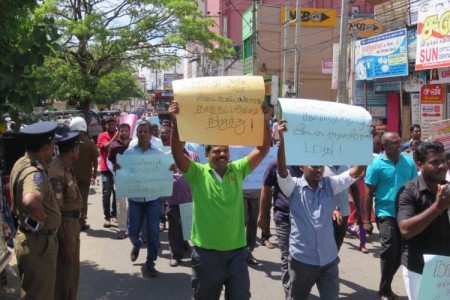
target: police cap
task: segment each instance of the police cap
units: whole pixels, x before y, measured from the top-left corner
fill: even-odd
[[[57,122],[45,121],[44,122],[40,122],[32,124],[21,129],[21,133],[25,135],[26,140],[32,140],[36,141],[36,140],[44,142],[50,142],[55,139],[55,131],[57,127]]]
[[[80,143],[79,136],[80,132],[78,131],[67,131],[57,138],[56,142],[59,148],[60,147],[66,147],[70,148],[75,146],[75,145]]]

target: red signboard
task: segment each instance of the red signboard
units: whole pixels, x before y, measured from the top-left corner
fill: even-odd
[[[441,84],[430,84],[428,85],[423,85],[421,89],[421,103],[424,104],[444,104],[445,92],[445,86]]]

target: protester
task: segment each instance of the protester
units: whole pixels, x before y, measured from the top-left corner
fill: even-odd
[[[131,140],[130,135],[130,125],[126,123],[119,124],[119,139],[114,141],[110,144],[109,149],[108,160],[113,164],[113,170],[115,173],[118,166],[117,161],[117,155],[122,155],[128,147]],[[118,230],[117,239],[123,239],[127,238],[127,234],[126,230],[128,213],[127,202],[126,197],[119,197],[116,199],[117,203],[117,210]]]
[[[333,220],[334,236],[337,245],[338,251],[339,251],[343,243],[345,235],[347,231],[348,223],[348,219],[351,213],[349,203],[349,189],[347,188],[338,194],[334,196],[334,201],[336,205],[342,216],[342,219],[339,225],[336,219]],[[350,187],[356,209],[355,216],[357,220],[361,221],[361,216],[360,195],[358,186],[356,181]],[[329,166],[325,166],[324,176],[332,176],[341,174],[350,168],[346,166],[339,166],[331,165]]]
[[[143,244],[143,241],[140,237],[140,232],[145,218],[146,223],[147,243],[147,256],[145,265],[142,269],[144,276],[154,277],[158,276],[158,272],[155,268],[155,261],[157,260],[159,245],[159,225],[160,216],[161,198],[149,196],[140,198],[128,198],[128,209],[129,213],[128,224],[128,234],[133,247],[129,257],[132,262],[136,261],[139,255],[139,251]],[[150,130],[151,126],[149,122],[144,120],[139,123],[137,127],[137,134],[138,144],[134,146],[130,146],[124,153],[124,155],[148,155],[163,154],[162,150],[153,146],[150,141],[151,134]]]
[[[98,135],[97,143],[100,150],[101,157],[100,162],[100,168],[102,183],[102,200],[104,217],[105,221],[103,226],[106,228],[111,228],[111,221],[116,221],[117,211],[116,199],[114,187],[114,181],[112,172],[109,169],[107,163],[107,158],[110,146],[112,142],[119,138],[119,133],[116,127],[116,121],[114,117],[107,117],[105,120],[106,131]],[[113,198],[111,203],[111,194]]]
[[[174,170],[173,179],[173,189],[172,196],[163,198],[164,202],[167,203],[168,234],[169,245],[171,257],[169,264],[173,267],[177,267],[181,263],[183,256],[183,252],[190,251],[190,246],[188,241],[183,238],[183,233],[181,221],[180,204],[192,202],[192,194],[189,185],[177,167],[173,166]],[[191,158],[194,162],[199,162],[199,159],[196,153],[188,150],[184,149],[184,154]],[[169,154],[171,154],[170,150]]]
[[[54,195],[61,212],[61,224],[58,229],[57,234],[59,245],[59,249],[57,258],[56,281],[54,288],[54,298],[59,299],[76,300],[79,280],[80,268],[80,235],[81,225],[79,221],[81,213],[83,202],[78,186],[76,177],[74,175],[72,167],[78,158],[80,148],[79,131],[72,131],[64,133],[57,143],[59,154],[49,165],[48,175],[51,182]]]
[[[171,135],[170,131],[171,131],[169,127],[165,126],[162,126],[160,132],[160,136],[163,146],[170,146],[170,135]]]
[[[398,296],[392,291],[391,286],[392,281],[395,274],[400,265],[400,235],[397,224],[395,210],[395,198],[400,187],[410,180],[417,176],[417,169],[412,159],[401,152],[400,138],[397,133],[391,132],[387,132],[383,134],[381,141],[385,151],[378,155],[367,169],[366,178],[366,185],[364,230],[370,235],[373,229],[371,218],[371,213],[374,201],[375,203],[375,215],[378,228],[380,232],[381,251],[380,256],[381,278],[378,292],[382,299],[398,299]]]
[[[450,186],[445,180],[447,170],[446,159],[443,145],[438,142],[425,142],[415,150],[418,168],[422,171],[420,175],[407,183],[399,190],[396,200],[397,219],[402,239],[402,249],[401,262],[405,287],[410,300],[417,300],[424,266],[423,254],[450,256],[450,226],[448,210],[450,203],[450,193],[445,189]]]
[[[98,162],[99,153],[97,147],[92,139],[88,138],[87,133],[87,125],[85,120],[81,117],[74,117],[70,123],[70,130],[80,131],[80,142],[79,147],[80,149],[77,161],[73,164],[72,168],[77,179],[79,188],[83,202],[83,206],[80,221],[82,231],[89,229],[91,225],[87,224],[88,202],[89,191],[91,180],[95,180],[97,176]]]
[[[334,196],[350,186],[365,170],[365,166],[356,166],[341,174],[330,177],[323,177],[324,171],[324,166],[302,166],[303,176],[299,178],[291,175],[287,169],[285,156],[284,133],[287,129],[285,120],[281,120],[279,124],[279,131],[280,137],[278,153],[278,183],[283,194],[287,196],[289,200],[291,227],[289,250],[290,251],[289,272],[291,285],[290,294],[290,299],[308,299],[313,285],[317,285],[321,299],[339,299],[339,289],[338,250],[333,237],[333,227],[331,215],[335,209]]]
[[[285,294],[285,299],[289,299],[290,295],[289,266],[288,268],[289,248],[289,238],[291,227],[289,216],[290,211],[289,206],[289,201],[285,195],[282,192],[278,184],[277,177],[277,161],[275,160],[274,162],[270,163],[265,172],[263,179],[263,186],[261,191],[260,204],[260,210],[258,222],[258,226],[261,228],[266,228],[269,223],[271,200],[273,197],[273,215],[276,227],[276,232],[281,255],[281,281]],[[303,173],[298,166],[288,166],[289,173],[294,176],[300,178]]]
[[[56,275],[56,265],[58,250],[58,244],[56,232],[61,222],[60,212],[47,173],[48,164],[51,160],[55,149],[55,130],[58,125],[54,122],[40,122],[25,127],[21,131],[25,138],[26,154],[14,164],[11,174],[10,187],[14,211],[18,219],[19,226],[15,239],[15,249],[19,274],[21,281],[21,290],[20,295],[21,299],[35,299],[50,300],[54,299],[54,291]],[[42,249],[47,249],[43,253]]]
[[[223,287],[225,284],[225,299],[250,299],[250,282],[247,261],[247,255],[242,194],[242,187],[245,177],[252,172],[268,153],[271,141],[268,122],[271,114],[271,110],[265,107],[264,134],[263,145],[257,147],[248,156],[230,163],[229,147],[221,145],[207,145],[205,148],[209,163],[204,165],[193,161],[188,157],[184,155],[183,145],[180,141],[177,125],[177,118],[180,108],[177,102],[173,101],[169,109],[172,116],[172,138],[171,142],[172,154],[177,165],[191,187],[193,199],[192,241],[195,245],[192,255],[192,286],[195,299],[206,299],[210,300],[219,299]]]
[[[421,140],[421,126],[418,124],[413,124],[410,128],[410,140],[402,145],[401,150],[402,151],[404,151],[410,148],[412,142],[416,140]]]

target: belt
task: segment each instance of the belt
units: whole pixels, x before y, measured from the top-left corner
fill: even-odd
[[[69,211],[61,211],[60,214],[61,212],[61,217],[75,218],[79,219],[81,216],[81,212],[77,210],[73,210]]]
[[[38,235],[51,236],[56,234],[57,230],[58,229],[49,229],[41,230],[34,232],[23,227],[24,226],[19,225],[19,230],[20,230],[25,233],[29,233],[31,234]]]

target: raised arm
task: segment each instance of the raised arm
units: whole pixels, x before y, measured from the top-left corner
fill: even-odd
[[[286,127],[287,121],[285,120],[280,120],[279,123],[278,127],[279,137],[279,145],[277,154],[278,168],[278,173],[280,177],[285,178],[288,176],[288,170],[286,164],[285,153],[284,132],[288,130],[287,129]]]
[[[172,101],[172,102],[169,108],[169,112],[171,113],[172,122],[171,141],[171,149],[173,157],[178,168],[182,172],[187,172],[189,168],[190,164],[190,158],[185,155],[184,156],[183,145],[180,140],[179,135],[176,116],[179,112],[179,107],[177,101]]]
[[[271,118],[272,111],[268,106],[263,106],[262,108],[264,115],[264,133],[263,144],[262,146],[258,146],[247,156],[250,168],[254,170],[265,157],[269,151],[271,142],[271,135],[269,126],[269,122]]]

